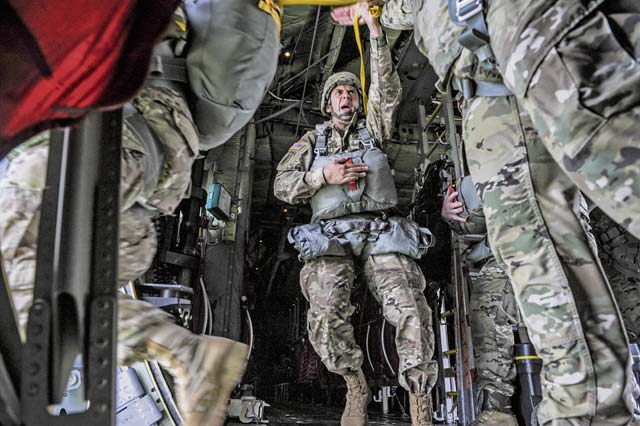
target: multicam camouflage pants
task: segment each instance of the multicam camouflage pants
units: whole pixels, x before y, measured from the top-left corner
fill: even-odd
[[[162,158],[154,158],[138,136],[137,130],[126,122],[123,131],[120,232],[119,257],[119,281],[123,284],[143,274],[151,264],[157,245],[152,218],[158,211],[171,214],[188,189],[191,165],[197,151],[197,140],[188,109],[181,97],[166,89],[144,89],[134,102],[160,140]],[[24,331],[33,295],[40,204],[45,183],[48,151],[48,134],[42,134],[40,143],[18,150],[0,181],[0,246],[20,327]],[[167,315],[151,305],[137,300],[120,301],[119,306],[119,358],[133,359],[132,354],[150,332],[152,324],[172,323]],[[155,177],[149,177],[149,170],[159,170]],[[153,187],[148,186],[149,181],[156,182]]]
[[[544,363],[542,374],[543,400],[537,412],[540,425],[625,425],[630,418],[623,397],[627,385],[628,345],[621,318],[606,279],[572,208],[577,189],[548,153],[533,129],[529,117],[521,111],[514,97],[473,98],[464,105],[464,136],[468,164],[484,206],[490,243],[498,261],[506,265],[520,311],[536,350]],[[606,417],[605,423],[597,423]]]
[[[640,90],[640,2],[623,0],[559,1],[535,2],[537,17],[522,21],[531,7],[532,1],[492,0],[488,15],[489,32],[504,79],[529,113],[549,152],[581,190],[607,214],[640,239]]]
[[[398,377],[400,385],[411,393],[420,394],[430,391],[437,379],[437,363],[433,361],[434,341],[431,310],[423,293],[426,282],[417,264],[409,257],[399,254],[370,255],[364,266],[364,277],[371,292],[381,305],[386,320],[396,327],[396,345],[400,361]],[[363,353],[355,342],[353,328],[349,320],[355,309],[350,302],[351,292],[355,277],[354,259],[347,257],[320,257],[306,262],[300,274],[302,292],[310,304],[307,318],[310,342],[329,371],[342,375],[362,367]]]
[[[470,271],[471,288],[470,301],[470,316],[469,321],[475,357],[475,364],[478,377],[478,406],[482,407],[482,400],[486,398],[490,401],[494,399],[499,400],[505,398],[490,398],[496,393],[508,398],[514,394],[514,382],[516,374],[514,359],[514,349],[515,343],[512,325],[517,323],[518,312],[512,288],[508,277],[503,269],[499,267],[494,257],[491,257],[482,267],[479,271]]]

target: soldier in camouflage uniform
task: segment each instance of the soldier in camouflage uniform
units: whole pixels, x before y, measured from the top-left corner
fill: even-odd
[[[578,2],[564,0],[534,1],[492,0],[488,2],[487,23],[492,46],[505,82],[531,116],[534,125],[552,156],[587,196],[607,214],[640,239],[640,91],[640,4],[636,1],[614,0],[587,0]]]
[[[573,199],[578,196],[577,188],[555,162],[540,140],[529,118],[514,97],[495,89],[490,83],[500,84],[500,74],[484,69],[474,55],[461,47],[457,38],[465,28],[456,26],[449,19],[447,2],[443,0],[394,0],[386,3],[382,22],[398,29],[415,28],[416,43],[428,58],[445,84],[452,77],[463,91],[467,97],[463,103],[463,135],[469,168],[484,206],[490,243],[498,262],[506,265],[520,310],[537,352],[544,360],[542,376],[543,400],[538,411],[539,425],[626,424],[630,418],[630,407],[624,402],[629,356],[624,326],[608,283],[577,217],[572,211]],[[509,9],[506,0],[503,5],[512,19],[519,19],[526,14]],[[519,26],[515,23],[497,30],[506,33]]]
[[[147,85],[124,110],[120,205],[119,282],[124,284],[142,275],[151,264],[157,245],[152,217],[159,214],[171,214],[189,189],[191,169],[199,145],[197,132],[180,86],[168,89],[166,81],[157,85],[150,79]],[[148,303],[121,295],[118,305],[118,361],[121,365],[151,359],[159,361],[175,378],[178,403],[186,426],[222,425],[226,415],[229,394],[244,372],[248,348],[244,344],[223,338],[195,335],[177,325],[170,315]],[[9,166],[0,182],[0,246],[20,326],[23,333],[33,296],[39,212],[46,175],[48,151],[48,132],[31,139],[9,155]],[[171,44],[185,35],[186,22],[182,10],[178,8],[174,24],[165,43]],[[150,132],[155,136],[150,139],[143,135]]]
[[[517,421],[512,412],[511,398],[515,389],[514,384],[516,373],[514,358],[515,341],[512,325],[516,324],[518,313],[513,291],[507,274],[498,264],[485,237],[483,240],[473,243],[466,250],[465,262],[468,268],[471,284],[469,324],[471,328],[471,332],[476,370],[478,374],[478,398],[477,405],[481,411],[474,425],[488,425],[517,426]],[[463,235],[487,233],[483,215],[478,214],[466,217],[460,216],[466,209],[465,204],[469,195],[462,198],[465,202],[458,201],[458,190],[445,195],[442,208],[442,216],[456,233]]]
[[[366,192],[356,204],[344,198],[340,205],[353,206],[353,210],[325,216],[317,207],[326,191],[336,190],[355,198],[359,189],[367,192],[383,174],[387,179],[378,190],[396,197],[393,179],[386,157],[374,144],[388,140],[392,134],[395,112],[402,94],[399,78],[393,67],[391,55],[377,18],[371,17],[363,4],[342,10],[343,15],[332,15],[338,23],[351,24],[356,10],[360,9],[370,31],[371,82],[366,123],[359,115],[361,95],[360,83],[352,73],[337,73],[329,78],[324,88],[321,109],[332,117],[319,131],[308,132],[290,148],[277,167],[274,189],[275,196],[288,203],[311,202],[314,213],[313,223],[296,228],[290,234],[305,263],[300,275],[301,288],[310,305],[307,318],[310,341],[328,370],[344,376],[348,389],[346,406],[341,421],[342,426],[367,425],[368,386],[361,369],[364,355],[354,340],[353,329],[349,319],[355,308],[349,303],[357,267],[364,266],[364,278],[377,301],[381,304],[385,318],[396,327],[396,344],[400,361],[398,376],[400,385],[410,393],[411,413],[413,426],[432,426],[432,411],[429,393],[437,379],[437,363],[432,360],[434,341],[431,311],[424,296],[425,280],[413,257],[418,257],[427,249],[422,232],[414,222],[403,218],[387,217],[384,211],[371,206],[371,199],[366,196],[380,194]],[[364,157],[375,152],[386,166],[364,161],[350,164],[346,161],[350,154],[363,153],[362,146],[366,146]],[[397,200],[375,198],[383,205],[391,208]],[[325,167],[315,166],[328,157]],[[358,189],[349,188],[349,182],[356,183]],[[389,241],[395,238],[401,243],[395,245]],[[406,230],[406,234],[398,233],[399,228]]]

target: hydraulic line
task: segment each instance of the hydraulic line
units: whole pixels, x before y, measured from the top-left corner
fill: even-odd
[[[369,364],[371,367],[372,371],[375,371],[375,369],[372,362],[370,354],[369,343],[369,339],[371,324],[368,324],[367,326],[366,339],[366,349],[367,357]]]
[[[252,321],[250,313],[248,307],[246,309],[247,321],[249,332],[249,350],[247,356],[247,360],[249,360],[253,349],[254,335],[254,333]]]
[[[385,337],[385,331],[386,319],[384,319],[382,324],[381,331],[381,344],[383,352],[384,357],[388,366],[393,373],[397,376],[397,374],[393,368],[388,357],[386,349],[384,335]]]

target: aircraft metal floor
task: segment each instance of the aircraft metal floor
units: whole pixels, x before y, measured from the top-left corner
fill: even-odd
[[[341,411],[331,408],[327,408],[316,406],[297,405],[293,406],[279,405],[265,408],[265,418],[269,421],[268,425],[273,426],[306,425],[304,426],[333,426],[340,425],[340,421]],[[369,412],[369,425],[374,426],[404,426],[412,424],[409,417],[404,418],[398,415],[384,416],[375,412]],[[239,422],[228,422],[227,425],[232,426],[242,426],[243,424]]]

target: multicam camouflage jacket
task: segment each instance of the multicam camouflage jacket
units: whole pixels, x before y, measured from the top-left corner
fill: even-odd
[[[485,14],[492,48],[498,60],[499,71],[516,95],[523,95],[535,73],[537,66],[563,35],[587,15],[603,4],[604,0],[486,0],[485,5]],[[438,76],[443,80],[450,70],[457,78],[473,78],[477,80],[499,80],[497,73],[489,73],[478,66],[473,54],[460,46],[456,38],[463,32],[463,27],[455,25],[449,17],[448,0],[385,0],[381,22],[386,27],[404,30],[414,29],[414,36],[417,45],[423,54],[428,57]]]
[[[486,81],[501,81],[497,73],[488,71],[478,65],[477,59],[473,53],[460,45],[458,38],[465,28],[456,24],[449,18],[448,0],[385,0],[381,21],[385,27],[401,30],[414,30],[414,37],[417,47],[428,59],[441,80],[439,89],[443,88],[442,83],[451,73],[458,78],[469,78]]]
[[[329,155],[347,151],[352,151],[360,149],[360,141],[357,129],[366,126],[371,136],[381,143],[391,138],[395,119],[395,114],[401,98],[401,85],[399,77],[393,66],[390,51],[383,36],[377,38],[371,38],[370,56],[371,60],[371,81],[368,97],[368,113],[365,121],[356,115],[350,125],[343,132],[334,126],[327,140],[327,150]],[[298,141],[291,146],[278,165],[274,185],[274,193],[276,197],[285,202],[293,204],[307,202],[326,183],[321,169],[310,171],[314,156],[313,149],[315,145],[316,135],[315,131],[309,131]]]
[[[524,95],[540,64],[562,37],[580,21],[605,2],[602,0],[488,0],[487,5],[486,16],[492,48],[497,58],[500,71],[508,87],[519,97]]]

